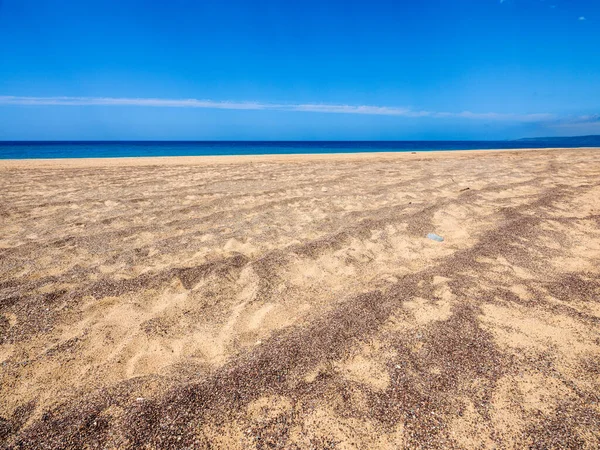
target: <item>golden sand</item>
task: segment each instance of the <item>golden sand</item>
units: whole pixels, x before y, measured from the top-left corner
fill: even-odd
[[[11,448],[329,448],[352,449],[425,448],[599,448],[600,433],[600,149],[560,150],[434,153],[17,161],[0,161],[0,442]],[[444,237],[442,244],[425,238],[430,231]]]

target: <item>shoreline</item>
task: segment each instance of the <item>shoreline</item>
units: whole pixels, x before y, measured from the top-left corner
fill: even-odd
[[[389,152],[356,152],[322,153],[268,154],[244,155],[209,155],[187,156],[138,156],[78,158],[41,158],[19,159],[0,159],[0,170],[13,168],[66,167],[129,166],[140,166],[160,164],[169,165],[192,164],[196,165],[233,163],[238,164],[257,162],[298,162],[319,161],[385,159],[424,157],[431,159],[450,156],[457,157],[477,155],[493,155],[536,151],[543,152],[593,150],[600,150],[600,147],[551,147],[547,148],[491,149],[454,150],[424,150]]]

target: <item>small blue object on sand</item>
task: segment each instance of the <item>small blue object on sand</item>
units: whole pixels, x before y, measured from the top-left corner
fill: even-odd
[[[444,240],[444,238],[443,237],[438,235],[434,233],[429,233],[428,235],[427,233],[427,238],[428,238],[435,241],[439,242],[443,242]]]

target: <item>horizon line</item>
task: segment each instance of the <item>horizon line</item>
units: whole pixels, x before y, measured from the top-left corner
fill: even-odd
[[[509,142],[524,141],[569,139],[580,138],[600,138],[600,134],[587,134],[583,135],[557,136],[543,136],[512,138],[498,139],[372,139],[368,140],[362,139],[305,139],[301,140],[291,139],[239,139],[235,140],[229,139],[32,139],[0,139],[0,143],[119,143],[123,142],[136,143],[152,143],[156,142],[177,143],[308,143],[362,143],[385,142],[389,143],[400,142]]]

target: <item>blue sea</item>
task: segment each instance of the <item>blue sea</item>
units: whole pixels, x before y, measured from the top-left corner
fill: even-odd
[[[433,151],[440,150],[505,149],[559,147],[570,148],[600,146],[600,136],[578,138],[552,138],[536,140],[532,139],[512,141],[277,141],[116,141],[0,141],[0,159],[72,158],[133,157],[234,155],[329,153],[387,152]]]

